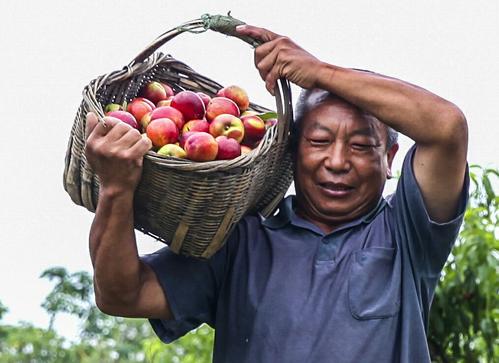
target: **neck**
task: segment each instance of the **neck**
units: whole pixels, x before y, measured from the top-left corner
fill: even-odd
[[[310,205],[303,201],[297,196],[296,200],[297,204],[295,210],[296,215],[297,215],[303,219],[308,221],[320,228],[325,234],[331,233],[342,226],[360,217],[365,216],[374,210],[380,201],[380,198],[372,202],[364,211],[347,216],[335,216],[323,215],[311,205]]]
[[[332,233],[333,231],[342,225],[343,224],[336,224],[328,222],[324,222],[315,218],[313,218],[308,215],[299,207],[298,207],[295,213],[301,218],[310,222],[318,227],[326,234]]]

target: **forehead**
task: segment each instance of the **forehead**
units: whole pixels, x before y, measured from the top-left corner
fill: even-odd
[[[308,101],[306,111],[300,121],[301,122],[300,129],[304,132],[308,132],[316,130],[327,131],[333,133],[337,133],[340,129],[344,130],[348,133],[352,133],[362,131],[361,134],[376,136],[383,140],[386,140],[386,126],[373,117],[367,114],[348,102],[333,96],[318,98],[311,96]]]

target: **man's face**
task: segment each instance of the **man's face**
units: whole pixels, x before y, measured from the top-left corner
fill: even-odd
[[[351,105],[339,99],[327,98],[309,109],[301,121],[301,133],[298,143],[295,178],[299,214],[329,232],[336,227],[364,214],[374,207],[382,194],[388,171],[398,146],[386,150],[387,133],[386,126],[375,119],[367,116]]]

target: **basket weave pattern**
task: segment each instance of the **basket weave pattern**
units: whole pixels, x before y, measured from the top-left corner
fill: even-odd
[[[196,257],[209,258],[222,246],[227,236],[244,214],[251,212],[258,212],[265,216],[270,216],[292,182],[292,159],[288,144],[288,130],[292,114],[289,84],[281,80],[276,96],[278,123],[268,129],[260,145],[250,153],[231,160],[202,162],[159,156],[153,151],[148,152],[144,158],[142,179],[136,191],[134,201],[134,222],[136,228],[149,235],[168,244],[174,252]],[[154,51],[160,46],[179,34],[203,26],[198,20],[183,25],[181,29],[176,28],[162,35],[126,67],[94,79],[83,91],[83,101],[79,107],[71,132],[65,161],[64,187],[74,202],[92,211],[96,210],[99,194],[99,181],[85,159],[85,117],[88,111],[94,111],[103,123],[103,104],[128,102],[137,96],[142,86],[152,80],[169,83],[176,93],[183,90],[204,92],[213,97],[222,86],[216,82],[196,72],[188,66],[170,56]],[[252,103],[249,108],[263,113],[269,110]]]

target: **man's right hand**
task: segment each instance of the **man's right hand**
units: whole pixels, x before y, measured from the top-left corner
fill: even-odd
[[[143,157],[152,146],[151,141],[147,138],[142,137],[138,130],[132,128],[132,127],[116,118],[110,117],[104,117],[105,124],[99,123],[96,114],[89,112],[86,117],[86,141],[85,153],[87,160],[94,171],[99,177],[102,188],[116,192],[129,191],[134,191],[140,180],[142,169]]]
[[[134,229],[133,194],[141,178],[143,157],[151,147],[151,140],[142,137],[139,132],[120,120],[110,117],[104,117],[106,126],[99,122],[94,113],[88,113],[86,121],[86,140],[85,155],[94,172],[99,176],[100,181],[99,200],[89,237],[90,253],[94,269],[94,287],[97,306],[105,313],[118,316],[171,319],[172,315],[166,298],[153,270],[140,260],[137,249]]]

